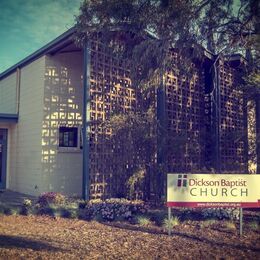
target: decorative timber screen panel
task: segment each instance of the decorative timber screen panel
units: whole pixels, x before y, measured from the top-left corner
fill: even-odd
[[[121,149],[111,141],[112,135],[111,129],[104,126],[105,121],[109,119],[114,114],[126,113],[136,110],[136,92],[131,83],[129,67],[126,60],[119,59],[109,53],[106,47],[96,35],[91,41],[90,92],[90,98],[91,102],[90,109],[90,166],[90,194],[92,198],[107,197],[116,196],[120,189],[120,179],[126,176],[118,176],[116,160],[123,156],[128,156],[127,150]]]
[[[242,90],[239,89],[239,83],[236,77],[237,72],[235,68],[231,67],[228,63],[220,62],[219,67],[219,77],[220,99],[220,153],[221,171],[225,172],[230,171],[243,173],[247,171],[246,154],[246,144],[245,142],[247,134],[245,119],[246,121],[246,108],[245,110],[246,105]]]
[[[167,143],[167,172],[189,172],[203,168],[205,159],[205,126],[204,103],[204,73],[202,68],[192,63],[190,65],[192,70],[189,74],[179,70],[179,64],[183,61],[176,52],[171,52],[174,64],[171,69],[166,72],[165,79],[165,91],[166,97],[165,101],[168,142]]]
[[[217,85],[219,89],[219,104],[215,104],[212,95],[214,79],[211,68],[214,61],[206,63],[198,62],[190,63],[192,70],[188,73],[180,69],[182,58],[176,51],[171,51],[172,66],[166,70],[162,78],[162,86],[155,86],[144,94],[145,90],[137,90],[132,85],[129,65],[127,61],[115,57],[108,52],[105,43],[104,45],[96,34],[91,41],[90,88],[90,104],[89,147],[90,197],[95,198],[113,197],[122,195],[126,196],[125,185],[131,175],[138,167],[136,163],[140,157],[132,144],[127,145],[127,132],[122,131],[115,139],[112,130],[105,125],[112,115],[133,113],[151,110],[160,122],[164,122],[163,129],[166,138],[165,147],[161,150],[159,137],[150,147],[155,152],[150,161],[149,175],[145,183],[147,191],[151,194],[156,192],[157,173],[158,169],[155,165],[163,162],[165,172],[196,172],[214,167],[214,144],[212,139],[218,138],[219,150],[220,172],[228,171],[243,172],[247,171],[246,115],[245,102],[242,91],[237,88],[236,69],[226,62],[220,61],[217,65]],[[218,112],[219,134],[217,138],[212,131],[212,123],[217,115],[212,112],[214,108]],[[161,161],[160,155],[164,157]]]

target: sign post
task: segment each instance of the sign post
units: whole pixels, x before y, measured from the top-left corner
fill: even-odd
[[[168,207],[168,219],[169,223],[170,223],[172,216],[171,211],[171,207]],[[171,235],[171,229],[169,224],[168,227],[168,235]]]
[[[260,175],[252,174],[168,174],[167,179],[167,196],[168,216],[170,220],[171,214],[171,207],[189,207],[196,208],[194,207],[210,208],[225,207],[240,208],[240,236],[243,232],[243,208],[260,208],[260,188],[258,187],[260,182]]]
[[[243,232],[243,209],[244,208],[240,207],[240,212],[239,216],[240,220],[240,236],[242,236]]]

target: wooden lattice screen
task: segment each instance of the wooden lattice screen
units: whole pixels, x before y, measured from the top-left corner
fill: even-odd
[[[91,102],[90,109],[90,163],[89,167],[90,173],[90,193],[92,198],[106,197],[115,195],[117,187],[116,169],[115,167],[114,156],[127,156],[127,152],[115,154],[113,144],[109,140],[112,134],[110,130],[103,127],[103,123],[114,113],[127,113],[136,109],[136,93],[134,88],[132,87],[129,72],[129,68],[126,60],[119,59],[109,54],[106,47],[96,35],[91,42],[90,91],[90,98]]]
[[[236,78],[237,73],[236,69],[232,67],[226,62],[221,61],[219,65],[220,95],[220,153],[221,171],[231,171],[245,173],[247,169],[246,157],[246,141],[247,137],[246,130],[246,105],[242,90],[239,87],[237,77]]]
[[[158,99],[156,87],[146,96],[132,86],[129,64],[126,60],[119,59],[108,53],[106,47],[96,35],[91,42],[90,87],[90,95],[89,156],[90,190],[91,198],[100,198],[117,196],[126,180],[129,176],[124,176],[124,166],[126,175],[130,168],[134,168],[135,160],[132,153],[128,153],[128,148],[124,146],[124,132],[116,147],[111,140],[112,134],[111,129],[105,128],[104,123],[115,113],[125,114],[154,106],[153,110],[156,115],[158,105],[164,106],[164,130],[167,136],[164,158],[167,172],[194,172],[202,170],[206,164],[206,155],[212,144],[206,144],[211,134],[210,120],[215,120],[209,114],[213,105],[210,100],[210,95],[205,94],[208,82],[205,78],[209,78],[209,75],[204,75],[210,70],[205,70],[201,64],[192,64],[192,73],[186,73],[179,69],[179,64],[183,61],[176,51],[171,51],[173,66],[166,71],[162,79],[163,85],[163,104],[158,104]],[[243,172],[247,168],[245,153],[246,149],[245,136],[245,106],[242,92],[236,88],[236,82],[235,78],[236,70],[224,62],[219,62],[218,67],[220,98],[219,114],[220,118],[220,153],[221,171],[230,171]],[[121,160],[128,163],[122,166],[120,176],[116,163]],[[152,161],[156,163],[157,155]],[[154,190],[151,184],[150,193]],[[159,148],[159,142],[157,144],[155,149]],[[131,154],[131,158],[124,159]],[[161,115],[157,114],[158,120]],[[149,180],[151,183],[155,180]]]
[[[204,142],[205,130],[204,99],[204,74],[203,70],[194,64],[190,64],[192,67],[192,72],[189,76],[177,68],[182,61],[176,52],[171,53],[174,64],[171,69],[166,72],[165,79],[165,92],[166,96],[165,103],[166,112],[167,132],[169,140],[167,143],[167,172],[189,172],[201,169],[204,165],[204,154],[205,146]]]

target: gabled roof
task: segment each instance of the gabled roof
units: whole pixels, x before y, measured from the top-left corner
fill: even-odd
[[[6,77],[12,73],[18,68],[21,68],[25,66],[35,60],[44,55],[49,54],[55,53],[58,49],[65,47],[73,42],[72,35],[73,35],[75,31],[75,27],[73,27],[58,37],[41,48],[33,53],[14,65],[9,68],[2,73],[0,75],[0,80]]]

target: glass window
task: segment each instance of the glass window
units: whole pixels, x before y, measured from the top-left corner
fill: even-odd
[[[59,127],[59,147],[78,147],[78,127]]]

